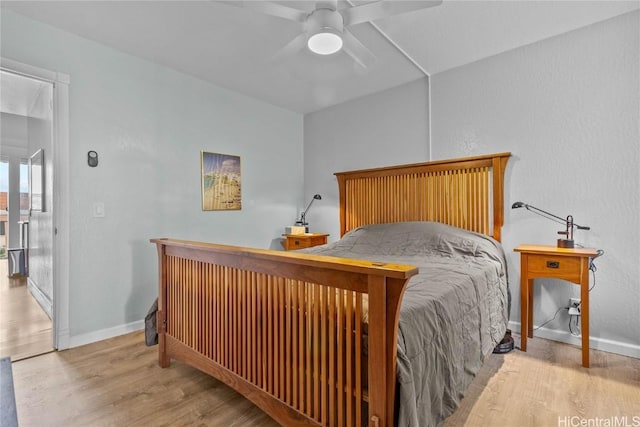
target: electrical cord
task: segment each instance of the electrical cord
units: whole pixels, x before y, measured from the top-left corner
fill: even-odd
[[[597,254],[594,258],[590,258],[589,263],[589,269],[592,273],[593,281],[593,285],[589,288],[589,292],[591,292],[591,290],[595,288],[596,282],[596,274],[597,268],[595,264],[595,259],[603,255],[604,255],[604,250],[598,248],[597,253]]]
[[[538,326],[533,329],[536,330],[537,330],[541,328],[555,319],[560,311],[563,310],[569,310],[569,307],[561,307],[555,312],[554,317],[546,321]]]
[[[568,326],[569,328],[569,332],[574,336],[579,336],[580,334],[579,323],[578,318],[579,320],[580,315],[570,315],[569,318],[569,322]],[[574,332],[572,324],[572,320],[574,320],[575,324],[576,331]]]
[[[570,315],[568,323],[569,332],[574,336],[580,336],[580,331],[579,322],[580,314],[576,315]],[[595,288],[596,284],[596,274],[597,268],[594,261],[597,258],[604,255],[604,250],[598,249],[595,257],[589,259],[589,269],[592,273],[593,281],[593,285],[589,289],[589,293]],[[576,307],[580,313],[581,301]],[[575,323],[575,332],[574,327],[573,323]]]
[[[580,334],[579,323],[578,318],[579,320],[580,315],[569,315],[569,321],[568,325],[569,331],[573,336],[579,336]],[[553,317],[533,329],[538,330],[555,319],[560,311],[565,310],[569,311],[569,307],[560,307],[555,313]],[[573,330],[574,326],[572,324],[572,320],[574,320],[575,324],[576,331]],[[577,309],[580,310],[578,305]]]

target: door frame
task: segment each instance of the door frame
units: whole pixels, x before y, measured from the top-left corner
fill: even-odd
[[[53,198],[53,263],[53,347],[59,350],[69,348],[70,344],[69,319],[69,294],[70,242],[69,238],[70,224],[70,191],[69,168],[69,93],[70,75],[49,70],[0,57],[0,68],[5,71],[48,82],[53,84]]]

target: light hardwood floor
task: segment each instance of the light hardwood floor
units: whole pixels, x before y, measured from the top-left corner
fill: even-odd
[[[632,358],[595,350],[590,350],[591,368],[581,367],[581,348],[540,338],[528,339],[526,354],[517,349],[504,355],[490,355],[478,375],[467,390],[461,405],[455,413],[445,421],[444,427],[467,426],[552,426],[556,427],[585,426],[640,426],[640,359]],[[625,422],[621,423],[612,421],[614,417]]]
[[[10,356],[13,361],[52,351],[52,322],[27,289],[27,278],[8,278],[8,262],[4,258],[0,263],[0,357]]]
[[[167,370],[157,367],[157,347],[145,347],[142,331],[66,351],[51,353],[13,363],[13,368],[19,421],[21,426],[162,426],[166,425],[239,426],[273,426],[278,425],[247,400],[213,378],[185,365],[175,362]],[[579,420],[625,418],[627,424],[602,424],[598,425],[640,425],[640,360],[591,350],[591,368],[581,368],[581,352],[579,348],[538,338],[530,340],[527,354],[516,350],[504,355],[491,355],[470,387],[455,414],[445,421],[445,427],[473,426],[564,426],[597,424],[576,424]],[[566,418],[564,425],[558,421]]]
[[[183,364],[174,361],[169,369],[161,369],[157,363],[157,346],[145,347],[143,332],[138,332],[65,351],[52,353],[12,363],[19,423],[20,427],[39,426],[185,426],[190,425],[213,426],[278,426],[274,421],[243,397],[211,377]]]

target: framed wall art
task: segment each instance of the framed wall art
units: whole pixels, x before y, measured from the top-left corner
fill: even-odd
[[[201,151],[201,177],[202,199],[202,207],[203,211],[229,210],[241,210],[241,164],[239,156],[207,152]]]
[[[44,161],[44,149],[38,149],[29,159],[29,205],[30,211],[37,211],[44,212],[46,211],[45,200],[45,184]]]

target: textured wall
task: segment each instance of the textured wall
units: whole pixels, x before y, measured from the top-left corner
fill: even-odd
[[[323,200],[314,204],[308,216],[312,230],[331,233],[330,241],[339,238],[338,190],[334,172],[396,164],[421,162],[428,160],[428,82],[425,78],[313,113],[304,116],[304,151],[305,195],[309,201],[314,193],[322,194]]]
[[[504,151],[513,152],[506,175],[506,204],[521,200],[562,216],[573,214],[577,223],[591,226],[593,230],[576,232],[577,243],[606,250],[605,256],[597,260],[597,284],[590,294],[592,346],[640,357],[640,214],[640,140],[639,129],[640,107],[639,67],[640,59],[640,14],[634,12],[462,67],[432,76],[432,143],[434,159]],[[554,244],[561,226],[522,210],[507,209],[504,242],[509,258],[514,301],[519,302],[519,258],[511,250],[520,243]],[[538,325],[551,318],[559,307],[566,306],[570,296],[579,296],[578,287],[561,281],[544,280],[536,282],[534,323]],[[566,341],[579,342],[567,333],[566,311],[537,334]],[[516,302],[512,310],[511,321],[519,323],[519,307]]]

